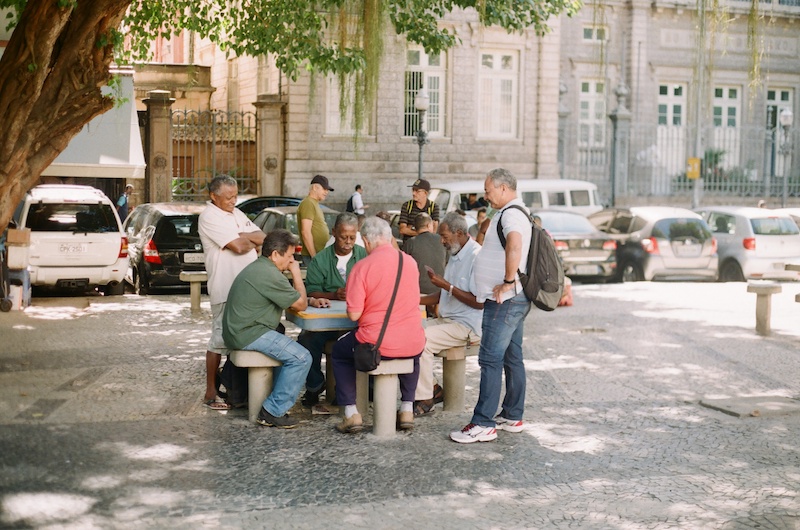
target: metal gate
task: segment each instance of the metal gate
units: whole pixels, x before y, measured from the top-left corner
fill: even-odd
[[[228,174],[238,181],[240,195],[260,193],[257,175],[256,141],[258,132],[256,114],[252,112],[173,110],[171,115],[172,127],[173,157],[172,195],[174,201],[203,201],[208,198],[207,185],[216,174]]]

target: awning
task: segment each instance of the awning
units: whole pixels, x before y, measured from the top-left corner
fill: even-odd
[[[67,147],[42,174],[44,176],[143,179],[145,174],[145,162],[137,115],[134,102],[133,79],[131,74],[125,72],[119,74],[121,83],[119,97],[125,98],[125,102],[96,117],[83,128],[70,142]],[[103,94],[113,93],[111,88],[103,87]]]

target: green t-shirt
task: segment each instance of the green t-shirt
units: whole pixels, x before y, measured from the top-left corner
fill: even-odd
[[[308,293],[317,292],[334,292],[338,289],[345,286],[345,282],[337,268],[338,264],[338,256],[335,254],[334,245],[330,245],[316,254],[308,267],[305,282]],[[350,258],[346,266],[346,272],[349,274],[354,264],[358,261],[366,257],[366,251],[362,246],[355,245]]]
[[[275,330],[280,322],[283,310],[291,306],[300,296],[283,274],[267,257],[259,256],[256,261],[248,265],[235,279],[229,292],[223,316],[223,338],[227,347],[234,349],[243,349],[269,331]]]
[[[298,232],[301,236],[302,241],[302,219],[312,219],[312,224],[311,232],[316,252],[320,252],[325,246],[330,236],[329,229],[318,201],[308,196],[298,205],[297,214]],[[302,255],[310,256],[310,253],[303,243]]]

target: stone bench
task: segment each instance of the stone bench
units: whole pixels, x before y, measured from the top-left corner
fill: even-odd
[[[476,355],[479,344],[469,344],[464,346],[449,348],[438,352],[435,356],[443,358],[443,379],[442,383],[444,392],[443,410],[447,411],[452,411],[463,412],[465,405],[466,372],[465,368],[467,355]]]
[[[389,437],[394,436],[396,430],[397,408],[397,396],[399,385],[398,375],[412,373],[414,368],[414,359],[384,359],[375,370],[368,372],[356,371],[356,407],[363,416],[368,409],[369,389],[369,376],[374,376],[373,393],[373,434],[378,437]]]
[[[201,286],[202,282],[207,282],[208,278],[208,275],[206,271],[185,271],[180,273],[179,278],[181,281],[188,282],[190,286],[190,297],[191,313],[200,312],[200,306]]]
[[[756,330],[759,335],[769,335],[771,328],[771,295],[782,292],[782,287],[775,283],[768,283],[749,283],[747,287],[747,292],[757,294],[756,307]]]
[[[273,387],[273,369],[282,365],[282,363],[260,352],[252,350],[230,350],[228,355],[232,363],[236,366],[248,369],[248,413],[250,421],[255,422],[263,402],[271,392]]]

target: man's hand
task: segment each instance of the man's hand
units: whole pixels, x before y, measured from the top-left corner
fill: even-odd
[[[330,303],[328,299],[322,298],[309,298],[309,305],[316,308],[325,308],[330,307]]]
[[[495,300],[498,304],[502,303],[502,294],[506,292],[515,288],[515,283],[511,284],[503,283],[495,286],[492,291]]]
[[[300,277],[301,272],[300,271],[300,264],[297,260],[292,259],[289,264],[288,270],[289,270],[293,277]]]
[[[441,276],[436,274],[431,267],[426,265],[425,267],[427,274],[433,285],[441,289],[449,290],[450,283]]]
[[[337,300],[346,300],[346,291],[344,287],[343,287],[336,289],[335,296]]]

